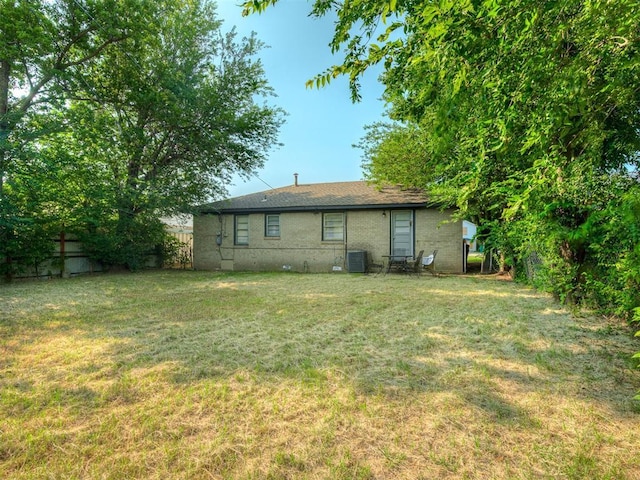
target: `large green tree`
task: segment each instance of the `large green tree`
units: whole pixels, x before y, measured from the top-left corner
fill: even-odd
[[[162,241],[163,231],[158,216],[187,210],[192,205],[221,195],[230,176],[237,172],[248,174],[263,164],[268,149],[275,144],[283,112],[265,102],[271,92],[256,54],[262,45],[254,36],[239,40],[234,33],[222,33],[213,2],[204,0],[118,1],[74,1],[7,3],[25,23],[30,15],[39,15],[60,40],[42,34],[42,39],[34,42],[46,55],[27,60],[25,50],[17,49],[26,58],[13,60],[7,105],[2,201],[6,208],[2,226],[5,237],[14,239],[15,248],[4,250],[7,260],[25,242],[18,242],[23,221],[41,218],[58,229],[80,233],[94,257],[109,263],[123,263],[135,269],[152,247]]]
[[[74,77],[81,70],[119,43],[142,32],[149,23],[160,14],[159,3],[149,0],[58,0],[54,1],[36,0],[0,0],[0,188],[5,174],[10,170],[15,150],[34,139],[41,131],[24,132],[20,130],[29,113],[45,111],[49,108],[61,105],[76,88]]]
[[[37,182],[42,175],[30,176],[30,172],[38,172],[36,157],[39,151],[35,144],[40,137],[63,127],[63,119],[58,115],[44,117],[46,113],[63,106],[77,88],[75,80],[77,74],[117,44],[138,34],[159,14],[158,3],[150,0],[55,0],[0,0],[0,255],[3,259],[0,268],[10,274],[14,269],[13,256],[35,259],[42,258],[45,242],[35,242],[35,237],[46,238],[49,234],[47,213],[42,211],[34,193],[45,187]]]
[[[542,253],[550,286],[564,299],[580,297],[596,274],[595,229],[598,212],[614,212],[620,205],[617,199],[635,186],[627,174],[638,167],[640,111],[639,77],[640,3],[634,0],[607,2],[571,0],[541,2],[532,0],[358,0],[339,2],[316,0],[310,8],[313,15],[335,14],[337,20],[331,50],[344,50],[344,63],[331,67],[312,82],[320,86],[338,75],[349,75],[355,100],[360,95],[358,79],[369,66],[382,62],[385,68],[382,79],[393,125],[372,127],[361,143],[365,150],[365,167],[370,179],[426,188],[481,224],[481,231],[515,264],[523,265],[529,253]],[[262,10],[278,0],[245,1],[245,13]],[[619,252],[636,246],[619,243]],[[614,252],[611,241],[605,249]]]
[[[195,204],[221,196],[232,174],[238,172],[246,174],[263,165],[268,150],[275,144],[282,119],[282,111],[258,100],[272,94],[256,55],[261,45],[254,36],[238,40],[233,32],[222,34],[212,3],[174,1],[170,12],[154,25],[140,42],[125,41],[87,69],[80,89],[82,102],[72,102],[73,133],[67,139],[80,150],[77,155],[89,157],[109,172],[112,200],[106,216],[114,222],[109,232],[117,242],[118,251],[138,250],[148,244],[158,243],[152,236],[146,239],[142,232],[158,231],[149,227],[159,216],[187,211]]]
[[[488,237],[515,264],[523,265],[530,254],[543,253],[549,286],[562,298],[573,300],[586,298],[584,285],[592,279],[594,262],[590,234],[584,226],[592,225],[590,218],[610,205],[619,197],[623,184],[628,188],[634,184],[616,180],[638,166],[640,106],[636,76],[640,64],[637,51],[640,14],[636,2],[512,2],[423,2],[421,14],[411,16],[411,28],[399,61],[391,63],[384,76],[393,117],[417,127],[428,140],[420,170],[395,181],[433,187],[482,225]],[[372,178],[381,178],[392,164],[379,157],[371,165]],[[620,244],[618,250],[630,247]]]

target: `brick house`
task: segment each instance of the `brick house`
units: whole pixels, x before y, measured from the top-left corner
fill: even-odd
[[[422,249],[426,256],[438,248],[436,269],[441,272],[461,272],[463,267],[462,221],[451,221],[452,210],[445,211],[428,204],[426,197],[421,192],[390,187],[379,189],[362,181],[309,184],[298,184],[297,179],[294,185],[233,198],[201,206],[193,222],[194,244],[194,268],[204,270],[271,271],[284,269],[293,271],[326,272],[340,270],[354,271],[350,262],[355,252],[360,256],[365,255],[369,262],[385,263],[384,255],[400,252],[415,256]]]

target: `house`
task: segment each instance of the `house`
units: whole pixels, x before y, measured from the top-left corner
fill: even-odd
[[[297,177],[293,185],[238,197],[201,206],[193,221],[194,243],[194,268],[205,270],[272,271],[282,269],[302,272],[361,271],[353,268],[348,260],[366,255],[368,262],[386,263],[385,255],[401,252],[411,256],[423,249],[426,255],[437,249],[436,269],[441,272],[463,272],[463,247],[462,222],[451,220],[452,209],[443,211],[429,204],[423,192],[390,187],[379,189],[362,181],[309,184],[298,184]]]

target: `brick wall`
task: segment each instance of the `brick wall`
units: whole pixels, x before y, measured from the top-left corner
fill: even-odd
[[[321,238],[322,232],[322,214],[310,212],[290,212],[280,214],[280,237],[265,237],[264,214],[249,214],[249,245],[234,245],[234,215],[202,215],[194,218],[194,268],[199,269],[252,270],[280,270],[289,265],[293,271],[307,271],[316,272],[331,271],[334,265],[343,266],[345,243],[341,241],[323,242]],[[222,245],[216,245],[217,233],[222,233]]]
[[[281,270],[288,265],[292,271],[330,272],[335,265],[345,268],[346,253],[350,250],[367,250],[375,263],[381,263],[384,255],[389,254],[391,230],[389,210],[346,211],[345,218],[345,241],[322,241],[323,214],[319,212],[285,212],[280,215],[280,237],[271,238],[265,236],[265,214],[249,214],[249,245],[234,245],[234,215],[202,215],[194,217],[194,268],[206,270]],[[415,210],[414,224],[416,253],[425,249],[425,255],[430,254],[434,249],[438,249],[436,269],[443,272],[460,272],[462,268],[462,231],[461,222],[442,223],[450,218],[451,213],[430,209]],[[215,243],[218,233],[223,238],[220,246]]]
[[[435,249],[439,250],[436,257],[436,270],[442,272],[461,273],[463,260],[462,251],[462,225],[461,221],[450,222],[452,210],[443,212],[433,209],[426,209],[416,212],[415,229],[416,251],[424,250],[424,255],[430,255]]]

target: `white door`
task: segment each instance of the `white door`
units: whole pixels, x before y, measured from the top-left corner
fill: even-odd
[[[393,255],[402,255],[413,256],[413,211],[392,211],[391,220],[392,224],[391,253]]]

